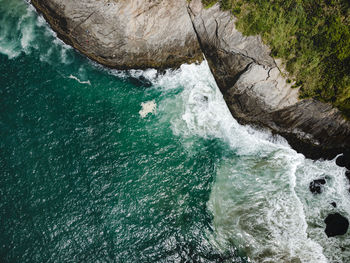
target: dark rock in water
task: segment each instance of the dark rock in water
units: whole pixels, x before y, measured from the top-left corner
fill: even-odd
[[[339,235],[344,235],[347,231],[349,226],[349,222],[348,219],[338,213],[333,213],[335,214],[329,214],[325,220],[323,221],[326,223],[326,227],[325,232],[326,233],[328,237],[333,237]]]
[[[209,99],[208,96],[200,94],[196,94],[194,97],[194,99],[198,102],[202,103],[203,104],[207,104]]]
[[[345,168],[350,169],[350,153],[347,152],[337,158],[336,160],[336,164],[341,167],[347,167]]]
[[[321,178],[321,179],[314,180],[314,182],[324,185],[326,182],[325,178]]]
[[[339,156],[336,160],[336,165],[340,166],[341,167],[345,167],[345,159],[344,155]]]
[[[335,209],[337,206],[336,202],[332,202],[331,204]]]
[[[197,99],[199,100],[197,101],[200,101],[202,103],[207,103],[208,101],[208,97],[204,95],[199,95]]]
[[[319,179],[317,179],[311,182],[310,181],[309,189],[312,193],[316,194],[320,194],[322,191],[322,184],[323,186],[326,182],[327,181],[323,178]]]
[[[146,87],[148,88],[152,86],[152,82],[144,77],[142,76],[141,76],[137,78],[131,76],[128,78],[128,82],[129,81],[135,85],[135,86],[140,87]]]
[[[345,173],[345,175],[350,182],[350,172],[348,169]]]

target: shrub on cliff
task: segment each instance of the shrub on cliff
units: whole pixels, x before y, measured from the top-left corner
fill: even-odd
[[[325,102],[329,102],[340,109],[350,119],[350,4],[348,0],[219,0],[222,8],[231,11],[238,19],[236,24],[238,29],[246,35],[260,34],[265,43],[271,47],[272,55],[283,59],[289,72],[295,76],[297,85],[301,87],[301,98],[313,97]],[[211,5],[218,0],[203,0],[204,4]]]

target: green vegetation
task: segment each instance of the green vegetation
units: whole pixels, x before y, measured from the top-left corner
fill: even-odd
[[[350,2],[346,0],[219,0],[222,8],[231,11],[238,19],[236,24],[238,29],[246,35],[261,35],[264,42],[270,46],[273,56],[282,58],[288,71],[296,78],[296,85],[301,87],[301,98],[313,97],[325,102],[329,102],[340,109],[346,117],[350,118]],[[204,5],[213,5],[218,0],[203,0]]]

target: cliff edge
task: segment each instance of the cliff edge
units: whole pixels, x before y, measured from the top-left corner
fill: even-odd
[[[205,10],[200,0],[185,1],[157,0],[148,1],[142,0],[123,1],[119,0],[89,0],[79,1],[57,0],[32,0],[31,2],[63,40],[90,58],[106,66],[119,69],[144,68],[152,67],[160,69],[177,67],[184,63],[189,63],[202,60],[204,54],[219,87],[232,114],[240,123],[251,124],[271,129],[275,133],[284,136],[293,148],[311,158],[332,158],[350,148],[350,122],[345,120],[339,111],[328,104],[311,99],[298,100],[298,89],[292,89],[292,83],[287,83],[283,69],[280,64],[271,57],[269,48],[262,42],[259,36],[244,36],[235,28],[235,18],[228,12],[222,11],[218,4]]]
[[[229,12],[220,10],[218,3],[209,9],[204,8],[200,0],[192,0],[188,7],[190,16],[203,52],[207,59],[216,81],[233,116],[240,122],[246,124],[254,124],[261,127],[267,127],[277,134],[284,136],[293,148],[310,158],[316,159],[321,158],[333,158],[338,154],[350,149],[350,122],[345,120],[338,109],[334,109],[331,105],[312,99],[298,100],[298,89],[292,89],[292,83],[288,83],[281,67],[270,55],[270,50],[261,40],[260,36],[243,36],[235,27],[235,20]]]
[[[150,67],[163,69],[177,67],[186,62],[201,61],[203,57],[187,11],[187,0],[174,1],[168,0],[154,0],[150,1],[140,0],[123,1],[113,0],[87,0],[81,1],[59,0],[31,0],[31,2],[38,11],[42,13],[45,18],[53,29],[63,41],[72,46],[91,59],[111,68],[126,69],[140,68],[141,69]]]

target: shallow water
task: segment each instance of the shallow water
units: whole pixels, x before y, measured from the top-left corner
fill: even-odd
[[[178,70],[159,75],[156,70],[113,71],[94,64],[60,41],[44,22],[26,2],[18,0],[0,0],[0,98],[1,102],[0,121],[0,262],[346,262],[350,262],[350,234],[334,238],[326,238],[323,219],[334,210],[350,218],[350,198],[343,168],[337,167],[334,161],[310,161],[291,149],[284,139],[237,123],[230,114],[217,87],[206,62],[196,65],[184,65]],[[327,182],[322,195],[313,195],[308,189],[310,181],[324,176]],[[338,208],[330,206],[334,200]]]

